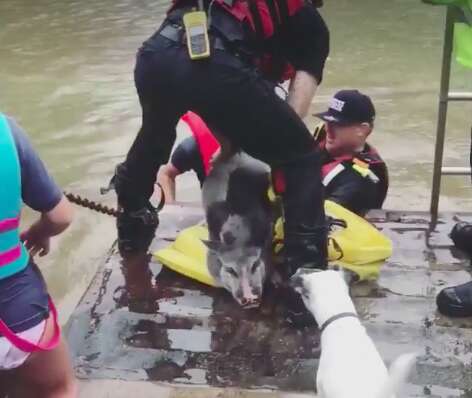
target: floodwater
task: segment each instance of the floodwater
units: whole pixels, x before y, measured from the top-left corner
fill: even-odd
[[[132,79],[135,50],[158,26],[168,5],[165,1],[123,0],[99,0],[86,2],[75,0],[0,0],[0,109],[16,118],[26,130],[51,172],[64,189],[113,204],[113,197],[100,198],[98,189],[107,183],[117,162],[122,160],[140,124],[140,112]],[[390,166],[391,188],[386,207],[398,209],[427,209],[430,190],[444,17],[444,9],[409,0],[326,1],[322,12],[331,30],[332,48],[323,83],[312,107],[313,111],[323,109],[329,98],[337,89],[355,87],[371,95],[377,108],[378,117],[372,140]],[[53,254],[40,261],[52,293],[60,304],[62,317],[66,318],[75,305],[115,237],[113,219],[78,208],[74,225],[54,246]],[[466,165],[468,158],[471,106],[452,103],[449,117],[446,162],[451,165]],[[449,177],[444,186],[441,209],[472,210],[470,180],[464,177]],[[184,201],[198,201],[198,184],[193,175],[186,175],[179,180],[178,199]],[[454,65],[453,88],[472,90],[472,73]],[[310,117],[306,122],[312,126],[316,121]],[[180,128],[179,139],[187,133]],[[26,223],[34,216],[28,214]]]

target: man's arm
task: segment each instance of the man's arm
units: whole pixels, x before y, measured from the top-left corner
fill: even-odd
[[[309,73],[301,70],[299,70],[291,81],[289,87],[287,102],[293,108],[300,118],[304,119],[307,115],[310,106],[317,89],[318,85],[316,78]]]
[[[175,180],[177,176],[191,170],[197,170],[198,166],[203,167],[201,157],[197,143],[194,137],[190,136],[183,140],[175,149],[168,164],[162,166],[158,173],[157,179],[163,189],[166,199],[166,203],[173,203],[176,199],[176,185]]]
[[[58,204],[50,211],[42,213],[39,219],[35,222],[26,230],[21,233],[21,239],[24,243],[30,254],[33,258],[37,254],[42,257],[48,254],[50,249],[50,238],[61,233],[71,224],[73,217],[72,207],[66,197],[62,196]]]
[[[326,188],[326,198],[339,204],[351,211],[359,215],[363,216],[367,211],[375,206],[374,202],[378,194],[376,184],[368,179],[353,173],[343,172],[330,183]]]
[[[318,86],[322,80],[325,62],[329,53],[329,31],[323,19],[314,6],[307,4],[295,15],[290,19],[285,30],[281,31],[277,47],[282,51],[285,57],[293,66],[297,71],[295,76],[290,83],[289,89],[288,102],[300,117],[303,118],[307,115],[309,108]]]
[[[176,187],[175,180],[178,175],[182,174],[180,170],[179,170],[170,162],[167,164],[160,167],[158,174],[157,181],[161,186],[165,195],[165,199],[167,204],[175,202],[176,198]]]

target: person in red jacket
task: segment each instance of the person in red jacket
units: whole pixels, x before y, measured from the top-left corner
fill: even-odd
[[[316,115],[323,120],[324,124],[315,131],[316,147],[322,152],[322,181],[325,188],[325,197],[360,215],[364,215],[369,209],[381,208],[386,197],[389,185],[387,166],[375,148],[367,142],[374,129],[375,109],[371,98],[357,90],[341,90],[335,94],[331,100],[327,111]]]

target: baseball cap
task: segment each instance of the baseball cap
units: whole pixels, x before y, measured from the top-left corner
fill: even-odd
[[[371,123],[375,120],[375,108],[369,96],[363,94],[357,90],[340,90],[331,99],[329,105],[329,109],[325,112],[314,114],[324,121],[347,125],[366,122]]]

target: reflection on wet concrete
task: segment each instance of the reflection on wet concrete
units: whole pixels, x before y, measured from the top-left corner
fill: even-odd
[[[128,380],[149,380],[188,384],[258,388],[268,387],[286,390],[313,390],[313,378],[319,356],[319,334],[316,326],[297,330],[283,318],[284,306],[277,290],[267,290],[260,309],[243,311],[225,291],[205,286],[167,270],[148,257],[128,260],[125,270],[116,251],[112,251],[76,310],[69,324],[68,333],[79,376],[86,378],[116,378]],[[472,389],[472,374],[469,370],[472,359],[472,319],[451,320],[436,313],[435,296],[443,287],[469,280],[470,261],[452,249],[447,236],[455,219],[452,215],[441,219],[432,227],[426,214],[411,214],[376,212],[371,215],[376,225],[394,241],[394,254],[384,266],[379,281],[354,285],[351,290],[355,303],[366,327],[387,363],[403,352],[414,350],[421,353],[413,376],[410,396],[469,396],[468,390]],[[167,244],[180,229],[200,221],[202,216],[199,209],[170,207],[163,215],[153,250]],[[472,218],[463,214],[460,219]]]

